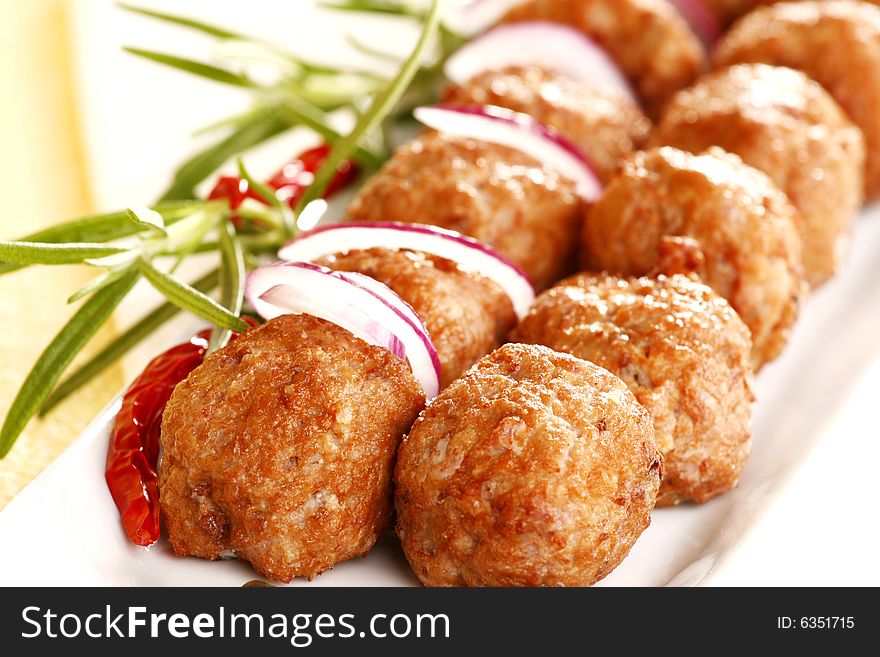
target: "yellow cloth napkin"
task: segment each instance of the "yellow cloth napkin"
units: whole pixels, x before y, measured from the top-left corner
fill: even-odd
[[[64,219],[83,215],[92,211],[82,153],[73,83],[67,1],[63,0],[0,0],[0,87],[3,99],[0,103],[0,239],[13,239]],[[85,268],[57,267],[37,267],[0,277],[0,412],[4,418],[15,394],[39,354],[75,309],[64,300],[95,273]],[[63,450],[123,385],[121,370],[114,369],[68,400],[44,420],[33,420],[8,456],[0,462],[0,509]],[[97,335],[89,353],[110,337],[111,327]]]

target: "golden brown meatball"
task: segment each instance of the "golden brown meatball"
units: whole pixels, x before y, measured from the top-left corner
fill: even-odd
[[[349,217],[356,221],[395,221],[430,224],[458,231],[486,243],[521,266],[528,274],[537,290],[544,289],[570,272],[580,224],[581,206],[574,184],[520,151],[476,140],[448,137],[435,132],[429,132],[399,148],[381,170],[367,182],[348,210]]]
[[[865,150],[862,134],[823,88],[801,73],[791,69],[757,64],[734,66],[706,76],[691,88],[680,92],[668,104],[652,140],[655,145],[668,145],[699,154],[714,144],[741,157],[745,163],[763,171],[785,192],[799,212],[805,275],[812,286],[820,285],[834,274],[845,257],[854,218],[862,204]]]
[[[734,488],[749,454],[751,434],[750,427],[753,377],[750,364],[751,340],[749,330],[726,301],[707,286],[684,276],[626,279],[605,275],[580,274],[543,293],[512,335],[511,341],[543,345],[597,364],[623,379],[640,403],[652,414],[657,445],[664,457],[664,472],[657,504],[662,507],[686,501],[705,502]]]
[[[728,25],[737,19],[745,15],[760,6],[776,4],[785,0],[700,0],[719,20],[722,25]],[[880,4],[880,0],[863,0],[872,4]],[[788,0],[791,1],[801,1],[799,0]]]
[[[464,270],[452,261],[420,252],[375,248],[367,250],[357,250],[320,259],[317,263],[335,270],[357,272],[370,276],[388,286],[412,307],[425,324],[441,361],[441,387],[447,386],[480,358],[500,346],[517,320],[510,299],[497,284],[473,272]]]
[[[624,96],[600,91],[579,82],[537,67],[521,68],[514,67],[498,71],[487,71],[477,76],[462,86],[450,88],[447,93],[447,102],[468,105],[494,105],[531,115],[539,122],[553,128],[583,151],[603,182],[608,180],[621,162],[644,144],[652,127],[650,121],[634,103]]]
[[[748,13],[757,7],[763,4],[772,4],[773,0],[699,0],[718,20],[721,26],[727,26],[739,17]]]
[[[762,62],[801,70],[824,87],[864,132],[867,150],[867,166],[865,178],[866,195],[873,199],[880,191],[880,8],[861,2],[837,0],[822,2],[800,2],[779,4],[756,10],[739,21],[719,44],[714,55],[715,66],[722,67],[737,63]]]
[[[509,22],[543,20],[567,24],[580,30],[604,48],[634,85],[651,112],[656,115],[666,100],[675,92],[691,83],[705,67],[705,53],[702,45],[675,8],[663,0],[531,0],[512,9],[503,20]]]
[[[699,156],[667,147],[637,154],[608,186],[598,201],[588,210],[583,235],[584,263],[588,269],[638,277],[652,272],[673,273],[693,271],[730,302],[751,331],[753,343],[752,362],[755,369],[776,357],[785,345],[806,290],[801,263],[801,249],[796,210],[765,174],[746,165],[737,157],[715,148]]]
[[[306,315],[285,315],[248,332],[211,356],[174,390],[163,417],[159,471],[160,500],[167,534],[175,553],[214,560],[232,553],[251,564],[258,573],[275,580],[288,581],[298,576],[313,577],[337,563],[366,553],[389,524],[391,511],[391,478],[397,445],[424,405],[424,393],[404,362],[383,348],[371,346],[334,324]]]
[[[412,569],[424,584],[434,586],[588,586],[601,579],[617,566],[649,523],[661,476],[661,457],[655,446],[650,417],[618,378],[591,363],[538,346],[507,345],[488,356],[447,389],[423,412],[400,448],[395,472],[397,531]]]

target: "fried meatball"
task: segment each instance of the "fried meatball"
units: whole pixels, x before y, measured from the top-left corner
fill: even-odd
[[[729,301],[752,332],[752,362],[755,369],[776,357],[785,345],[806,290],[803,274],[796,210],[765,174],[742,163],[741,159],[716,148],[698,156],[671,148],[663,148],[637,154],[608,186],[598,201],[588,211],[583,234],[584,262],[587,269],[638,277],[650,273],[695,273]]]
[[[516,322],[516,316],[510,299],[496,283],[474,272],[466,271],[452,261],[420,252],[375,248],[367,250],[355,250],[321,259],[317,263],[336,270],[362,273],[382,282],[410,304],[425,324],[441,361],[441,387],[447,386],[480,358],[500,346]]]
[[[503,22],[516,22],[542,20],[567,24],[579,29],[605,49],[621,70],[633,83],[637,91],[653,114],[657,113],[667,99],[678,90],[690,84],[705,67],[705,52],[700,42],[674,7],[664,0],[531,0],[514,8],[504,17]]]
[[[582,150],[603,182],[607,182],[622,160],[628,157],[646,142],[651,128],[650,121],[632,101],[623,96],[594,89],[585,84],[537,67],[521,68],[514,67],[498,71],[487,71],[475,77],[462,86],[449,88],[446,102],[468,105],[494,105],[531,115],[539,122],[554,129]]]
[[[720,25],[725,26],[729,25],[735,20],[751,11],[762,4],[772,4],[774,0],[698,0],[713,15],[717,18]]]
[[[711,11],[723,26],[729,24],[760,6],[776,4],[784,0],[698,0]],[[864,0],[873,4],[880,4],[880,0]],[[792,1],[801,1],[799,0],[789,0]]]
[[[543,289],[571,272],[581,215],[581,203],[574,184],[521,151],[476,140],[451,137],[434,132],[429,132],[399,148],[381,170],[368,181],[348,209],[349,218],[356,221],[397,221],[430,224],[458,231],[486,243],[521,266],[528,274],[536,289]]]
[[[805,275],[811,285],[818,286],[834,274],[845,257],[854,218],[862,204],[865,152],[863,136],[824,89],[801,73],[791,69],[757,64],[735,66],[705,76],[694,86],[677,94],[667,106],[652,140],[655,145],[670,145],[696,154],[714,145],[741,157],[745,163],[764,171],[787,195],[799,212]]]
[[[420,581],[429,586],[588,586],[603,578],[620,563],[649,522],[659,486],[662,458],[656,448],[650,417],[619,378],[590,363],[540,346],[506,345],[485,358],[431,403],[401,445],[395,472],[397,528],[407,558]]]
[[[664,459],[664,471],[657,505],[666,506],[686,501],[705,502],[734,488],[749,454],[751,435],[750,427],[753,377],[750,364],[751,341],[749,330],[728,303],[707,286],[685,276],[627,279],[605,275],[580,274],[543,293],[512,335],[511,341],[543,345],[594,363],[619,376],[653,417],[655,438]]]
[[[737,63],[762,62],[801,70],[826,88],[864,133],[867,147],[867,165],[865,177],[865,192],[872,199],[880,192],[880,8],[861,2],[835,0],[823,2],[801,2],[778,4],[756,10],[739,21],[719,44],[714,55],[715,66],[722,67]]]
[[[231,554],[251,563],[257,572],[273,580],[288,581],[298,576],[313,577],[337,563],[366,553],[390,523],[393,462],[399,441],[424,405],[424,393],[404,362],[385,349],[369,345],[334,324],[306,315],[285,315],[247,332],[211,356],[175,389],[163,416],[159,473],[160,498],[165,527],[175,553],[214,560]]]

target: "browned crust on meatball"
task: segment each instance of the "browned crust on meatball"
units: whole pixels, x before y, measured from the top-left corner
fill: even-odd
[[[738,63],[760,62],[799,69],[826,88],[864,133],[867,147],[867,167],[865,177],[865,193],[871,199],[880,192],[880,8],[861,2],[837,0],[822,2],[801,2],[787,3],[761,8],[742,18],[718,45],[713,57],[716,68]]]
[[[509,22],[543,20],[571,25],[586,34],[604,48],[626,76],[631,80],[652,114],[656,115],[667,99],[678,90],[687,86],[705,69],[706,56],[702,45],[673,6],[664,0],[531,0],[512,9],[503,20]]]
[[[747,14],[758,7],[776,4],[786,0],[700,0],[716,17],[723,26],[728,25],[737,19]],[[880,0],[863,0],[872,4],[880,4]],[[802,0],[788,0],[795,2]]]
[[[752,360],[755,369],[776,357],[786,344],[805,292],[796,210],[765,174],[744,164],[739,158],[716,148],[697,156],[670,147],[637,154],[608,186],[598,201],[588,210],[583,233],[584,263],[587,269],[638,277],[652,272],[670,273],[659,255],[682,248],[701,252],[702,270],[698,272],[704,281],[729,301],[751,331],[753,343]]]
[[[763,4],[772,4],[773,0],[766,1],[762,0],[699,0],[718,20],[721,26],[727,26],[738,18]]]
[[[621,378],[652,416],[657,445],[664,457],[664,472],[657,504],[662,507],[688,501],[703,503],[734,488],[749,455],[751,436],[750,427],[753,377],[750,362],[751,342],[749,330],[727,302],[704,284],[683,276],[623,279],[608,275],[580,274],[543,293],[512,335],[511,341],[542,345],[595,363]]]
[[[215,560],[232,551],[264,577],[285,582],[298,576],[313,577],[337,563],[366,553],[390,523],[393,462],[399,441],[424,405],[423,391],[404,363],[385,349],[369,345],[338,326],[313,317],[287,315],[249,331],[223,349],[212,354],[176,388],[164,412],[161,434],[162,452],[159,468],[160,499],[165,527],[174,553]]]
[[[656,145],[670,145],[696,154],[714,145],[741,157],[745,163],[766,172],[799,210],[799,227],[804,246],[804,271],[810,284],[817,287],[833,275],[845,258],[854,219],[863,202],[865,150],[863,136],[829,94],[817,83],[792,69],[757,64],[735,66],[705,76],[694,86],[677,94],[667,106],[651,142]]]
[[[655,446],[650,417],[619,379],[592,364],[539,346],[507,345],[480,361],[468,374],[451,385],[422,414],[400,448],[395,473],[398,534],[411,567],[424,584],[432,586],[588,586],[602,578],[617,566],[649,523],[660,481],[661,457]]]
[[[466,271],[452,261],[420,252],[375,248],[367,250],[355,250],[321,259],[317,263],[337,270],[362,273],[382,282],[410,304],[425,324],[441,361],[441,386],[446,387],[480,358],[503,344],[508,333],[516,322],[516,316],[510,299],[496,283],[474,272]]]
[[[430,132],[397,149],[391,159],[366,184],[348,209],[349,218],[356,221],[399,221],[434,225],[458,231],[484,242],[523,267],[538,290],[543,289],[571,272],[581,216],[581,202],[576,194],[574,184],[523,153],[513,149],[479,141],[445,136],[435,132]]]
[[[537,67],[512,67],[497,71],[488,71],[478,75],[460,87],[453,86],[447,91],[446,102],[468,105],[495,105],[530,115],[541,123],[554,129],[582,150],[602,180],[607,182],[622,161],[647,142],[652,123],[633,102],[624,96],[594,89],[585,84]]]

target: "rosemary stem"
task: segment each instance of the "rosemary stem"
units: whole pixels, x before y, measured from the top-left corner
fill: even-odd
[[[431,6],[426,16],[422,31],[416,46],[398,74],[376,98],[354,128],[347,136],[336,143],[328,156],[316,173],[313,183],[309,186],[298,203],[295,214],[298,216],[307,205],[322,195],[344,161],[348,159],[366,136],[373,131],[395,106],[401,98],[419,70],[422,57],[436,34],[439,27],[441,0],[432,0]]]

